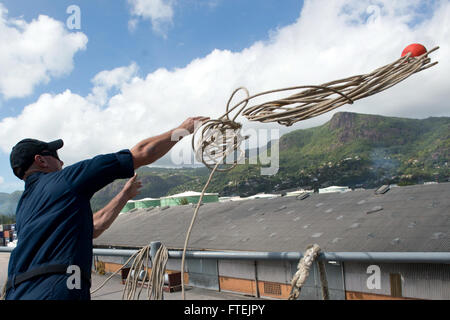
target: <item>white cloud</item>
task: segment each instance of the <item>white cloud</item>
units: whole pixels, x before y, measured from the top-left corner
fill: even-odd
[[[0,2],[0,92],[6,99],[16,97],[24,97],[32,93],[35,86],[41,83],[48,83],[52,77],[59,77],[71,72],[73,68],[73,56],[77,51],[85,49],[88,38],[81,32],[72,33],[67,31],[63,23],[46,16],[42,15],[28,23],[22,19],[7,18],[8,11]]]
[[[138,23],[138,19],[137,19],[133,18],[135,19],[130,19],[128,23],[128,27],[129,31],[133,32],[136,28]]]
[[[358,101],[316,118],[299,123],[288,129],[309,127],[321,124],[337,111],[350,111],[362,113],[421,118],[432,116],[450,116],[448,105],[450,94],[448,88],[450,69],[449,55],[450,21],[450,3],[446,1],[439,2],[435,5],[432,17],[425,19],[420,16],[420,2],[392,1],[355,1],[347,0],[333,1],[306,1],[299,17],[295,23],[271,33],[269,40],[257,42],[240,52],[214,50],[206,56],[194,60],[182,68],[171,70],[159,69],[143,77],[136,76],[137,67],[134,63],[129,66],[101,72],[93,80],[94,87],[91,94],[85,97],[73,93],[69,90],[58,94],[44,94],[34,103],[27,106],[20,115],[0,120],[0,148],[8,154],[15,142],[26,137],[48,140],[61,137],[66,142],[61,154],[67,164],[101,153],[115,151],[121,148],[130,148],[141,139],[164,132],[178,125],[188,116],[204,115],[216,118],[225,113],[225,105],[232,91],[239,86],[246,86],[252,94],[267,90],[296,85],[314,85],[354,75],[370,72],[379,67],[397,60],[406,44],[420,42],[430,49],[438,44],[442,47],[430,57],[439,62],[437,66],[412,76],[400,84],[381,93]],[[174,151],[189,147],[190,139],[184,139]],[[285,128],[277,124],[252,126],[275,127],[285,132]],[[246,120],[239,116],[237,120],[250,127]],[[421,18],[419,23],[411,27],[411,22]]]
[[[0,177],[0,184],[3,184],[4,183],[4,179],[1,175]]]
[[[94,87],[91,94],[89,94],[88,99],[90,101],[98,104],[103,105],[107,102],[108,94],[112,89],[120,90],[122,86],[129,82],[133,77],[137,75],[138,68],[137,64],[133,62],[129,66],[125,67],[119,67],[112,70],[99,72],[92,80]]]
[[[131,13],[132,15],[143,19],[147,19],[151,21],[152,27],[155,32],[165,37],[166,37],[167,28],[172,24],[173,14],[173,10],[174,0],[128,0],[128,2],[131,7]],[[138,21],[135,17],[129,21],[129,29],[133,31],[136,27]]]
[[[182,0],[184,5],[189,6],[207,7],[208,8],[212,10],[216,8],[220,5],[223,0]]]

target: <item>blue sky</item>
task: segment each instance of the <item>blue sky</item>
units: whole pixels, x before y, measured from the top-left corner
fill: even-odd
[[[167,29],[167,35],[162,35],[152,30],[151,21],[142,19],[134,30],[130,30],[128,26],[130,19],[130,4],[125,1],[114,1],[106,0],[86,1],[39,0],[29,1],[5,0],[0,2],[8,9],[8,17],[19,17],[29,22],[41,15],[46,15],[65,23],[70,16],[66,11],[69,6],[74,4],[79,6],[81,14],[81,29],[71,31],[80,31],[87,35],[88,39],[87,49],[75,54],[73,59],[76,66],[70,74],[51,80],[47,83],[36,85],[32,94],[22,98],[2,99],[0,111],[0,118],[18,116],[25,106],[37,100],[43,92],[58,93],[68,88],[74,93],[87,96],[92,87],[91,80],[99,71],[112,69],[135,62],[139,65],[139,73],[143,75],[150,73],[159,68],[178,68],[184,66],[197,57],[205,56],[214,49],[224,49],[239,51],[258,40],[267,39],[269,31],[294,22],[302,6],[302,1],[294,0],[242,1],[238,0],[216,1],[181,1],[174,11],[174,21]],[[1,166],[0,176],[9,181],[17,180],[9,171],[7,155],[1,154],[0,159]],[[11,192],[16,186],[21,186],[21,181],[12,185],[12,189],[3,182],[0,186],[0,192]]]
[[[87,95],[91,88],[91,80],[98,72],[129,64],[134,61],[139,64],[140,74],[146,74],[162,67],[170,69],[184,66],[195,58],[204,56],[215,49],[224,49],[239,51],[257,41],[267,39],[269,31],[293,23],[297,18],[303,1],[293,0],[266,0],[262,1],[254,0],[247,1],[235,0],[198,1],[194,0],[182,1],[175,8],[173,24],[168,28],[166,38],[154,32],[150,20],[141,20],[138,27],[131,32],[128,27],[130,16],[130,4],[126,1],[97,0],[93,1],[37,0],[32,1],[0,0],[8,10],[8,17],[21,17],[28,22],[43,14],[65,23],[69,16],[65,11],[69,6],[75,4],[79,6],[81,11],[81,31],[89,37],[87,49],[74,55],[75,69],[68,75],[36,87],[33,94],[21,99],[13,99],[3,104],[0,113],[1,117],[20,112],[25,105],[34,101],[44,92],[60,92],[68,88],[75,93]]]
[[[171,129],[188,116],[201,115],[216,117],[223,113],[225,103],[233,89],[245,85],[252,93],[292,85],[318,84],[343,77],[366,72],[395,60],[406,45],[412,42],[422,42],[429,48],[440,44],[436,59],[445,54],[450,33],[448,23],[449,1],[417,1],[357,0],[315,1],[283,0],[100,0],[83,1],[47,0],[23,1],[0,0],[0,32],[7,36],[0,36],[0,59],[0,110],[0,193],[23,189],[23,184],[10,172],[9,151],[16,142],[25,137],[34,137],[44,140],[63,138],[66,144],[61,153],[67,165],[102,152],[114,152],[121,148],[130,148],[141,139]],[[431,79],[422,73],[387,96],[370,98],[354,107],[341,110],[385,115],[421,118],[432,116],[449,116],[448,90],[442,83],[448,82],[449,64],[442,58]],[[81,29],[68,29],[66,22],[71,15],[65,12],[70,5],[78,5],[81,13]],[[296,129],[318,125],[331,118],[331,114],[289,128]],[[422,89],[419,97],[410,93]]]

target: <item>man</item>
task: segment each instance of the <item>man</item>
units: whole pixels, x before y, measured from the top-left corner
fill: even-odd
[[[17,207],[16,216],[16,223],[18,242],[10,257],[6,290],[6,299],[75,299],[86,300],[90,299],[90,276],[92,265],[92,239],[100,234],[109,227],[130,196],[118,195],[104,208],[93,215],[90,206],[90,200],[93,194],[116,179],[133,177],[128,183],[135,184],[134,170],[142,166],[150,164],[162,157],[185,135],[193,133],[194,127],[209,119],[205,117],[192,117],[187,119],[178,127],[160,135],[143,140],[129,150],[123,150],[116,153],[97,156],[91,159],[76,163],[63,169],[63,163],[59,158],[57,152],[63,145],[63,140],[58,140],[48,143],[32,139],[21,140],[13,149],[10,158],[12,168],[16,176],[25,181],[25,189]],[[70,278],[77,275],[78,270],[81,277],[81,286],[74,286]]]

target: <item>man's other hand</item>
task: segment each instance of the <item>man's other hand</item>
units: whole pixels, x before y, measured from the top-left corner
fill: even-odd
[[[137,175],[135,172],[135,175],[127,181],[127,182],[123,188],[123,191],[125,195],[128,199],[132,199],[141,192],[140,191],[139,189],[142,187],[142,184],[140,180],[137,180]]]

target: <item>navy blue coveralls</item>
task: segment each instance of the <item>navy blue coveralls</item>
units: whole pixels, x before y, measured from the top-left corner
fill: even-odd
[[[92,265],[93,251],[93,214],[90,205],[90,199],[96,192],[116,179],[127,178],[134,176],[134,169],[132,156],[130,150],[123,150],[116,153],[100,155],[88,160],[82,161],[67,167],[60,171],[49,173],[35,172],[26,179],[24,193],[19,201],[16,213],[16,224],[18,239],[17,246],[11,253],[8,270],[8,279],[13,283],[18,275],[47,266],[61,265],[66,266],[78,266],[83,275],[80,289],[74,288],[69,289],[67,282],[72,273],[51,273],[34,277],[17,285],[13,284],[6,294],[6,300],[20,299],[33,300],[37,299],[64,300],[90,300],[90,276]]]

